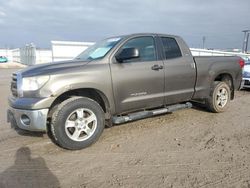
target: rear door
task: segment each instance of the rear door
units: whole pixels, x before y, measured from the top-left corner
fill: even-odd
[[[161,36],[160,39],[161,39],[164,63],[165,75],[165,104],[170,104],[187,101],[191,99],[194,92],[194,88],[196,76],[196,70],[194,62],[192,57],[190,54],[186,54],[182,52],[176,39],[172,37]]]
[[[117,113],[126,112],[147,108],[155,107],[163,105],[164,99],[164,77],[163,62],[162,60],[158,60],[157,49],[154,36],[139,36],[128,39],[120,48],[113,57],[110,65],[113,84],[113,88],[114,96],[116,104],[116,109]],[[135,59],[127,60],[121,63],[115,60],[115,55],[119,53],[123,48],[137,48],[139,51],[140,57]]]

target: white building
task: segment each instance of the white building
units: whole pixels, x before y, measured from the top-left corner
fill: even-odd
[[[52,61],[55,61],[68,60],[72,59],[88,48],[90,46],[94,44],[93,42],[79,42],[61,41],[51,41],[52,51]]]
[[[29,65],[45,63],[51,62],[55,61],[70,60],[74,58],[89,47],[90,46],[94,44],[94,42],[83,42],[61,41],[51,41],[51,50],[49,49],[38,49],[32,44],[27,45],[24,47],[11,50],[7,49],[0,49],[0,56],[6,56],[9,60],[10,61],[19,62],[23,64]],[[218,50],[211,50],[194,48],[190,48],[191,51],[194,56],[239,56],[246,59],[250,59],[250,54],[246,54],[239,52],[229,52]]]

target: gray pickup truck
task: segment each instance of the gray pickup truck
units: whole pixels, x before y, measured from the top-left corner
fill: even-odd
[[[180,109],[192,107],[192,101],[203,103],[210,112],[224,112],[228,106],[229,101],[234,98],[234,91],[240,87],[244,62],[240,57],[193,57],[186,43],[177,35],[151,34],[136,34],[114,37],[98,42],[83,52],[73,60],[39,65],[30,67],[13,74],[11,85],[12,94],[9,99],[8,121],[13,127],[30,131],[45,131],[50,134],[53,141],[60,146],[67,149],[80,149],[89,146],[99,138],[105,126],[110,126],[174,111]]]

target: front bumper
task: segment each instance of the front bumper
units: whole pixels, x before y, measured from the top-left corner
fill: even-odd
[[[49,110],[48,109],[30,110],[17,109],[13,108],[9,108],[7,112],[7,121],[11,123],[12,128],[18,128],[30,131],[46,131],[47,129],[47,125],[46,127],[47,121],[47,115]]]
[[[242,81],[241,88],[250,88],[250,78],[243,78]]]
[[[15,109],[27,109],[31,110],[44,109],[49,108],[55,99],[55,97],[36,98],[18,98],[13,96],[9,96],[8,100],[9,106]]]

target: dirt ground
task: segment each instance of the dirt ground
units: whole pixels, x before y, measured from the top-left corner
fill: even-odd
[[[8,181],[10,187],[127,187],[229,187],[250,188],[250,91],[243,91],[237,92],[235,100],[230,103],[230,107],[227,112],[219,114],[210,113],[200,108],[195,108],[179,111],[169,114],[125,124],[106,129],[97,143],[88,148],[78,151],[70,151],[62,149],[52,143],[45,134],[30,134],[18,135],[6,122],[7,99],[9,91],[10,74],[16,69],[0,69],[0,183],[0,187],[4,187]]]

